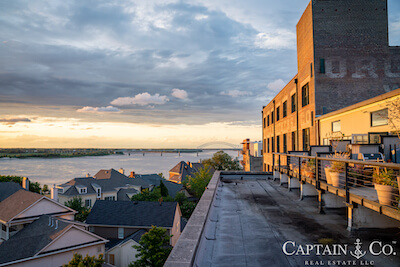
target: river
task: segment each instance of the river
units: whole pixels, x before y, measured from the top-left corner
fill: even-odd
[[[203,152],[195,153],[162,153],[142,153],[133,153],[121,155],[96,156],[65,158],[29,158],[23,159],[11,158],[0,158],[0,175],[15,175],[28,177],[31,181],[49,185],[54,184],[60,184],[77,177],[85,177],[88,173],[93,176],[101,169],[109,169],[113,168],[117,170],[123,168],[127,176],[132,170],[137,174],[143,174],[162,173],[168,179],[169,170],[181,161],[197,162],[202,159],[210,158],[218,150],[204,150]],[[224,151],[234,158],[238,157],[238,151],[227,150]]]

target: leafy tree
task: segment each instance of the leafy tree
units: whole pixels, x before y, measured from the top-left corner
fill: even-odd
[[[30,182],[29,185],[29,191],[33,192],[38,193],[40,194],[41,192],[41,188],[39,183],[37,182]]]
[[[195,202],[189,201],[184,201],[181,205],[180,203],[180,208],[182,213],[182,217],[189,219],[191,215],[196,207],[197,204]]]
[[[20,184],[22,187],[23,177],[17,176],[8,176],[0,175],[0,182],[14,182]],[[29,191],[37,193],[40,193],[41,190],[40,183],[36,182],[30,182],[29,185]]]
[[[85,221],[90,212],[90,210],[86,207],[83,204],[81,197],[73,197],[72,199],[64,203],[64,205],[78,212],[74,217],[76,221]]]
[[[164,173],[160,173],[157,175],[164,179],[166,179],[164,175],[162,174]]]
[[[44,192],[50,191],[49,190],[48,185],[46,184],[44,184],[42,190]]]
[[[161,227],[152,226],[149,232],[145,233],[141,238],[139,242],[140,246],[134,245],[133,247],[138,250],[139,253],[135,255],[139,258],[136,261],[129,264],[129,267],[145,267],[150,266],[154,267],[163,266],[169,255],[172,249],[169,243],[171,236],[167,236],[167,230]]]
[[[178,202],[181,206],[186,200],[187,202],[187,198],[184,192],[180,192],[176,193],[174,200],[174,201]]]
[[[193,174],[193,178],[192,176],[188,176],[188,181],[184,181],[184,186],[192,193],[198,198],[201,198],[202,194],[204,193],[205,189],[212,177],[212,175],[210,172],[210,167],[208,166],[203,167],[205,168],[200,168],[198,171]]]
[[[169,194],[167,187],[164,184],[162,180],[160,180],[160,183],[158,187],[160,189],[160,193],[162,197],[166,197],[170,195]]]
[[[204,166],[208,166],[213,168],[216,170],[241,170],[241,168],[238,160],[234,160],[230,155],[222,151],[217,151],[219,152],[214,153],[213,157],[209,159],[203,160],[202,162]]]
[[[81,254],[75,253],[74,253],[73,257],[69,263],[68,264],[64,264],[63,267],[101,267],[104,262],[103,255],[104,254],[99,254],[99,256],[97,259],[95,256],[91,256],[87,255],[83,258]]]

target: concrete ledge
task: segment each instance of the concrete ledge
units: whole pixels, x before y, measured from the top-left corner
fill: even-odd
[[[183,266],[192,266],[201,237],[208,217],[211,204],[216,196],[216,190],[219,184],[220,171],[216,171],[211,179],[207,188],[203,194],[179,239],[178,240],[164,265],[168,267]],[[211,232],[206,234],[212,238],[213,234]],[[215,216],[212,217],[215,221]]]

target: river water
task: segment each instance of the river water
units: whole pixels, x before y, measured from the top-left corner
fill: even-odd
[[[117,170],[123,168],[127,176],[132,170],[137,174],[142,174],[163,173],[168,180],[168,171],[181,161],[197,162],[202,159],[210,158],[218,150],[204,150],[203,152],[195,153],[161,153],[140,153],[133,153],[121,155],[115,155],[92,157],[56,158],[49,159],[47,158],[29,158],[25,159],[7,158],[0,158],[0,175],[15,175],[28,177],[31,181],[49,185],[63,183],[77,177],[85,177],[87,173],[93,176],[101,169],[109,169],[113,168]],[[234,158],[238,158],[238,151],[226,150],[225,152]]]

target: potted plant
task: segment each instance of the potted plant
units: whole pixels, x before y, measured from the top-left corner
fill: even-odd
[[[315,171],[315,161],[314,159],[310,159],[307,163],[305,167],[305,172],[306,176],[311,177],[309,178],[314,178],[315,176],[314,177]]]
[[[341,183],[340,178],[341,178],[341,174],[344,173],[345,169],[345,164],[344,162],[336,161],[331,161],[330,169],[329,174],[331,180],[331,184],[336,187],[339,187],[340,183]],[[346,153],[335,153],[332,158],[335,159],[348,159],[349,157],[350,156]]]
[[[325,171],[326,180],[328,184],[332,184],[332,180],[330,174],[330,165],[326,165],[324,169]]]
[[[375,190],[377,191],[378,199],[379,203],[385,205],[391,205],[392,201],[394,201],[394,195],[395,191],[398,186],[398,184],[394,176],[393,170],[384,168],[382,169],[376,168],[373,175],[374,183]]]

